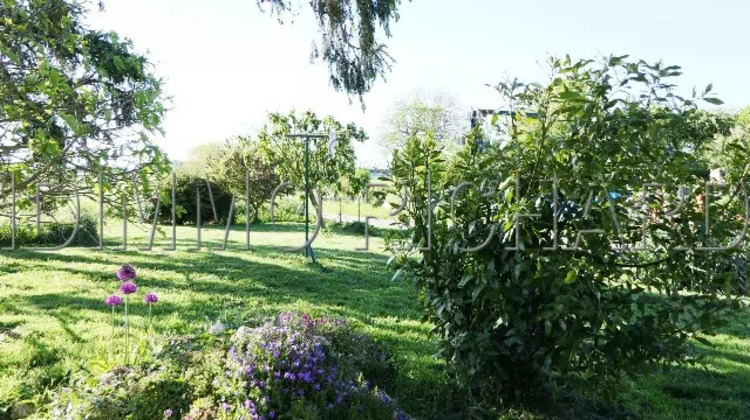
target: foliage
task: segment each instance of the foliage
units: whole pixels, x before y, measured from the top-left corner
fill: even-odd
[[[282,197],[277,197],[274,203],[274,213],[272,219],[270,210],[271,205],[269,203],[260,208],[256,222],[266,223],[285,222],[304,222],[304,203],[296,196],[280,196]]]
[[[458,388],[443,360],[432,357],[438,347],[429,333],[432,324],[420,322],[421,309],[417,302],[417,291],[410,282],[387,280],[391,277],[385,268],[386,257],[375,251],[381,247],[381,238],[371,238],[371,252],[354,252],[365,243],[362,236],[330,234],[320,235],[314,245],[319,264],[309,264],[303,256],[283,252],[283,246],[296,243],[305,233],[301,224],[260,225],[252,226],[253,251],[244,252],[244,225],[230,235],[229,252],[188,252],[195,239],[195,227],[178,226],[178,252],[135,252],[134,247],[148,242],[149,230],[129,229],[129,251],[114,258],[126,257],[142,271],[149,270],[148,278],[164,299],[164,307],[153,315],[153,336],[158,346],[164,336],[179,334],[185,344],[175,346],[174,356],[158,356],[162,360],[184,361],[185,378],[198,399],[207,394],[214,376],[224,373],[221,362],[229,350],[204,340],[205,321],[220,319],[232,328],[246,321],[292,310],[343,317],[359,332],[370,335],[390,351],[398,371],[386,393],[399,401],[405,411],[419,419],[501,418],[472,412],[472,399]],[[99,369],[100,359],[109,352],[110,313],[100,300],[116,280],[112,276],[113,252],[71,247],[62,251],[38,252],[23,250],[0,253],[0,401],[0,419],[6,419],[30,406],[35,418],[45,418],[52,393],[76,385],[80,377],[95,378],[114,368],[111,362]],[[711,346],[697,345],[706,367],[677,366],[663,373],[639,376],[616,399],[636,417],[650,420],[673,418],[736,419],[750,417],[750,372],[747,356],[750,351],[750,312],[745,311],[743,317],[710,339]],[[565,415],[579,404],[567,399],[551,405],[546,413],[537,413],[536,404],[501,412],[509,419],[524,418],[616,418],[596,406],[586,405],[580,415]],[[133,306],[131,334],[140,341],[147,340],[147,307]],[[223,228],[203,230],[206,243],[220,243],[223,239]],[[121,223],[105,224],[105,239],[117,238],[121,233]],[[120,327],[116,340],[123,340]]]
[[[392,104],[380,126],[381,136],[379,140],[386,152],[387,156],[392,157],[395,150],[403,148],[408,138],[415,136],[423,136],[430,133],[446,152],[456,150],[462,139],[464,133],[468,127],[468,113],[463,113],[455,98],[445,93],[425,93],[417,92]]]
[[[22,223],[17,225],[16,230],[16,247],[54,247],[64,244],[73,233],[74,224],[71,220],[71,223],[59,222],[45,223],[40,226],[41,230],[37,231],[36,227],[30,223]],[[98,246],[99,242],[99,229],[97,219],[90,215],[86,214],[81,214],[77,232],[70,246]],[[12,242],[12,230],[10,224],[3,224],[0,228],[0,246],[5,247],[10,247]]]
[[[347,191],[347,196],[352,197],[359,197],[364,193],[367,186],[371,181],[371,176],[369,170],[362,168],[357,168],[354,174],[349,181],[349,188]]]
[[[390,37],[390,22],[398,20],[397,8],[401,0],[372,0],[360,1],[345,0],[343,1],[310,1],[309,3],[317,19],[321,38],[320,42],[313,46],[312,58],[321,58],[329,64],[331,85],[337,90],[343,90],[349,94],[357,95],[361,101],[364,94],[368,92],[376,78],[385,74],[390,68],[392,60],[388,54],[385,45],[377,41],[376,34],[381,29],[386,37]],[[292,12],[292,2],[288,0],[256,0],[261,7],[266,4],[270,5],[271,13],[277,15],[281,21],[281,15]]]
[[[376,388],[370,389],[370,384],[364,375],[368,373],[376,375],[379,383],[388,383],[393,373],[387,354],[366,336],[356,335],[343,320],[333,320],[326,318],[314,319],[305,314],[286,313],[279,316],[275,323],[267,323],[255,329],[242,328],[233,335],[226,366],[228,374],[218,379],[217,392],[225,402],[220,405],[233,418],[241,416],[263,416],[270,418],[289,415],[294,418],[347,418],[356,417],[389,419],[395,417],[406,418],[384,392]]]
[[[166,418],[205,419],[232,418],[366,418],[377,419],[408,418],[379,386],[390,384],[395,372],[390,358],[371,338],[357,333],[343,320],[313,319],[305,314],[299,315],[287,313],[280,316],[276,322],[270,322],[253,329],[242,327],[233,334],[230,340],[208,336],[172,338],[155,346],[151,355],[130,367],[114,367],[98,379],[81,378],[72,389],[61,391],[53,403],[50,414],[56,418],[64,417],[101,419],[120,418],[145,419]],[[378,385],[370,385],[364,374],[372,374]]]
[[[435,140],[413,138],[393,157],[392,180],[395,191],[405,188],[410,201],[401,218],[415,221],[409,237],[390,241],[394,265],[417,281],[423,292],[423,303],[441,341],[443,355],[464,374],[475,396],[490,402],[541,391],[555,379],[604,391],[613,389],[611,380],[663,364],[693,362],[695,340],[702,342],[741,307],[741,301],[726,294],[721,272],[714,271],[716,260],[741,251],[701,252],[695,247],[725,245],[741,231],[744,202],[736,191],[746,187],[747,154],[740,148],[726,149],[734,165],[726,170],[732,194],[715,197],[709,238],[702,226],[705,216],[694,197],[704,188],[712,165],[707,153],[715,136],[728,134],[731,119],[697,110],[697,101],[721,102],[710,95],[711,85],[700,95],[680,97],[670,79],[680,74],[679,67],[609,56],[602,62],[586,60],[574,62],[568,58],[549,60],[552,78],[547,85],[527,85],[514,81],[498,85],[512,111],[508,129],[509,140],[480,152],[470,144],[446,163]],[[670,216],[665,213],[677,206],[672,185],[686,185],[689,197],[682,211]],[[646,183],[665,183],[664,191],[651,187],[642,203]],[[452,202],[452,194],[461,182],[472,182]],[[555,176],[560,182],[557,196],[552,195]],[[645,241],[640,227],[648,221]],[[580,231],[580,248],[575,245]],[[679,250],[687,242],[689,250]]]
[[[175,207],[176,225],[197,224],[197,194],[200,194],[200,208],[201,224],[225,224],[229,215],[232,199],[232,195],[224,188],[222,183],[201,177],[196,178],[178,171],[175,175],[175,188],[174,188],[176,208]],[[159,213],[159,221],[164,224],[172,224],[172,182],[164,182],[161,193],[162,198]],[[232,222],[236,219],[238,211],[235,207],[232,216]],[[213,207],[211,202],[213,196]]]
[[[746,127],[750,127],[750,106],[747,106],[739,113],[737,119],[738,119],[738,123]]]
[[[288,181],[296,190],[305,190],[305,138],[289,137],[287,135],[308,133],[315,134],[324,134],[326,138],[310,139],[309,150],[309,176],[310,200],[314,207],[318,209],[317,191],[336,186],[341,177],[352,178],[355,173],[355,155],[353,142],[366,140],[366,135],[363,130],[352,123],[344,125],[331,117],[319,118],[310,111],[299,114],[294,112],[287,114],[269,113],[269,120],[259,134],[260,147],[267,159],[275,168],[283,181]],[[331,131],[336,132],[337,142],[333,154],[329,154],[328,135]]]
[[[33,195],[37,184],[48,184],[49,196],[69,196],[76,181],[81,192],[93,195],[93,187],[100,172],[109,180],[119,178],[129,180],[135,172],[145,186],[151,175],[168,170],[168,159],[149,137],[161,130],[165,99],[158,79],[152,74],[146,57],[135,53],[129,41],[120,39],[116,33],[91,30],[82,23],[86,11],[81,3],[66,0],[32,1],[3,0],[0,9],[0,140],[0,163],[10,171],[2,173],[2,197],[10,197],[10,173],[14,173],[17,191]],[[18,203],[21,209],[32,207],[27,199]],[[84,180],[75,180],[77,171],[85,171]],[[6,199],[4,206],[8,207],[11,203]]]
[[[248,137],[240,136],[226,146],[223,157],[219,160],[219,166],[215,172],[216,176],[238,200],[246,198],[246,180],[249,180],[249,201],[253,220],[259,220],[260,212],[263,205],[269,202],[275,189],[282,183],[274,167],[262,154],[258,142]]]

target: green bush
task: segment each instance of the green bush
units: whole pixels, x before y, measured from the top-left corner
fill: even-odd
[[[197,221],[197,193],[200,192],[200,207],[201,223],[205,225],[212,224],[226,224],[229,213],[232,195],[219,183],[211,181],[211,190],[216,211],[215,218],[209,194],[208,185],[205,179],[195,178],[185,174],[177,173],[175,186],[176,216],[176,225],[195,225]],[[161,195],[162,200],[159,212],[159,221],[164,224],[172,224],[172,206],[171,202],[172,192],[171,181],[163,187]],[[238,213],[237,208],[234,209],[231,222],[234,223]],[[236,202],[243,201],[243,197],[235,197]]]
[[[299,196],[285,196],[277,198],[274,207],[274,215],[273,219],[277,222],[304,222],[304,202]],[[258,220],[264,223],[270,223],[271,221],[270,203],[261,206],[258,217]],[[315,211],[310,205],[309,212],[311,219],[315,217]]]
[[[672,195],[652,193],[648,205],[637,204],[648,183],[688,185],[694,195],[704,186],[714,162],[710,157],[714,139],[729,130],[726,118],[697,110],[698,97],[688,100],[675,97],[665,79],[679,73],[676,67],[625,61],[625,57],[613,57],[603,63],[550,60],[554,78],[549,85],[500,84],[498,88],[519,111],[510,117],[507,142],[479,147],[480,129],[471,131],[466,147],[447,163],[433,140],[412,138],[394,157],[391,167],[394,190],[407,189],[409,202],[401,221],[414,220],[409,236],[390,238],[388,246],[395,253],[391,263],[418,282],[429,321],[434,323],[442,354],[462,374],[473,395],[486,402],[542,394],[553,384],[584,385],[597,392],[614,392],[618,378],[663,365],[694,362],[694,341],[702,341],[742,307],[741,301],[719,286],[721,273],[713,272],[717,260],[732,254],[747,256],[746,247],[726,252],[679,251],[685,240],[692,246],[710,243],[702,228],[703,208],[689,204],[674,218],[663,214],[676,206]],[[742,229],[743,200],[722,199],[712,214],[711,234],[715,238],[734,238]],[[747,167],[746,145],[736,144],[721,150],[732,159],[725,177],[730,185],[746,186],[742,169]],[[648,224],[648,242],[641,241],[644,215],[658,215]],[[560,181],[556,211],[552,192],[555,175]],[[645,246],[647,250],[616,251],[625,244]],[[581,236],[580,249],[573,250],[578,232],[601,229]],[[465,182],[470,186],[453,196],[457,186]]]
[[[73,222],[67,223],[62,222],[58,223],[45,223],[41,224],[41,229],[38,233],[35,225],[31,223],[22,223],[16,226],[16,246],[21,247],[52,247],[61,245],[72,235],[74,226]],[[80,218],[78,230],[75,237],[69,246],[94,246],[99,244],[98,221],[93,215],[82,214]],[[12,232],[10,224],[4,224],[0,226],[0,246],[7,247],[11,245]]]

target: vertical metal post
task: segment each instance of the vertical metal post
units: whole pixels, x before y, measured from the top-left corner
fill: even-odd
[[[251,213],[250,210],[250,184],[249,173],[246,169],[245,177],[246,195],[246,250],[250,251],[250,217]]]
[[[310,140],[309,136],[305,136],[305,241],[308,242],[309,240],[309,140]],[[307,257],[309,254],[309,246],[305,248],[305,256]]]
[[[103,176],[100,171],[98,179],[99,189],[99,250],[104,250],[103,243],[104,232],[103,215],[103,201],[104,197],[103,184]]]

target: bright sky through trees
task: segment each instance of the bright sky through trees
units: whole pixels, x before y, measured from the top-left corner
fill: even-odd
[[[105,0],[106,12],[91,11],[90,24],[98,28],[115,30],[134,40],[137,50],[148,50],[158,73],[166,79],[166,90],[174,99],[165,123],[166,137],[158,141],[174,159],[183,159],[191,146],[249,131],[255,132],[269,111],[314,109],[319,115],[332,114],[341,121],[354,121],[374,137],[389,104],[416,89],[445,91],[459,98],[465,107],[498,107],[498,95],[483,84],[495,83],[507,75],[527,80],[543,80],[544,73],[538,64],[549,54],[570,54],[575,57],[588,57],[598,54],[626,54],[651,61],[661,58],[667,63],[681,65],[685,73],[681,82],[687,94],[694,83],[700,88],[713,81],[716,94],[725,101],[727,109],[738,109],[750,103],[749,55],[750,28],[745,21],[750,14],[750,5],[740,1],[658,1],[604,2],[598,1],[540,2],[417,0],[401,3],[400,20],[392,25],[393,38],[386,42],[396,62],[386,83],[380,80],[365,98],[367,108],[364,114],[356,98],[350,102],[344,93],[336,93],[328,83],[328,68],[323,62],[309,63],[311,45],[317,34],[312,14],[302,1],[293,24],[279,25],[274,18],[259,11],[254,0],[161,0]],[[384,166],[374,138],[358,148],[359,164]]]

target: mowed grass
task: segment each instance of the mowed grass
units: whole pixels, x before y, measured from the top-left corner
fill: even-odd
[[[288,248],[304,243],[304,225],[286,224],[252,226],[250,252],[246,251],[244,226],[234,227],[230,236],[230,251],[210,252],[209,248],[221,245],[224,233],[220,227],[202,229],[203,251],[188,250],[196,245],[197,229],[190,227],[178,227],[177,252],[163,251],[170,239],[158,235],[153,251],[136,250],[147,243],[148,227],[128,226],[128,251],[116,250],[121,246],[121,224],[112,223],[107,226],[106,241],[111,248],[103,251],[90,248],[69,248],[59,251],[17,251],[0,253],[0,412],[12,402],[38,396],[44,389],[58,386],[67,379],[67,372],[88,368],[87,361],[96,358],[99,350],[109,346],[112,331],[110,313],[102,300],[120,285],[114,274],[121,263],[129,262],[138,268],[138,301],[131,303],[131,332],[141,338],[146,336],[147,308],[140,300],[146,291],[156,291],[162,299],[154,309],[153,326],[157,333],[191,333],[217,321],[236,326],[249,319],[294,310],[320,315],[345,317],[384,344],[397,358],[401,371],[394,393],[406,396],[420,395],[403,402],[411,412],[426,412],[446,403],[434,404],[441,397],[438,386],[443,380],[439,362],[431,357],[436,348],[429,338],[429,325],[421,323],[416,291],[412,284],[392,281],[385,267],[387,257],[381,253],[355,251],[364,245],[364,237],[321,233],[313,245],[317,263],[313,264],[300,252],[287,252]],[[378,238],[371,238],[373,252],[381,243]],[[122,331],[118,328],[117,345],[123,346]]]
[[[202,230],[203,251],[189,250],[196,246],[197,230],[192,227],[178,227],[177,252],[162,250],[171,240],[157,233],[153,251],[138,251],[147,242],[149,226],[128,226],[128,250],[120,251],[122,223],[108,223],[105,238],[109,249],[71,248],[59,251],[8,251],[0,253],[0,419],[5,408],[24,400],[43,404],[45,390],[66,385],[71,373],[92,370],[91,363],[110,348],[112,331],[110,313],[102,300],[120,285],[113,272],[125,261],[139,268],[137,302],[131,303],[133,342],[147,337],[147,308],[140,300],[145,292],[155,290],[162,299],[154,309],[153,328],[157,334],[186,334],[201,330],[218,320],[234,327],[249,319],[291,310],[345,317],[363,331],[372,335],[393,353],[399,366],[398,379],[389,393],[399,399],[406,411],[420,418],[466,418],[467,400],[452,386],[443,362],[431,356],[438,350],[429,333],[431,326],[420,321],[422,314],[414,286],[408,282],[391,280],[380,238],[370,238],[371,251],[356,251],[365,244],[362,236],[321,232],[313,245],[318,263],[313,264],[300,252],[286,252],[289,247],[304,243],[304,226],[299,224],[252,225],[251,250],[246,252],[244,226],[235,226],[229,236],[229,251],[208,251],[221,244],[225,233],[219,226]],[[677,367],[666,373],[648,375],[630,383],[628,389],[615,401],[623,410],[577,409],[575,417],[606,418],[616,416],[655,419],[750,419],[750,329],[739,320],[712,340],[716,347],[701,347],[707,367]],[[556,414],[534,414],[524,411],[509,411],[506,417],[561,417],[571,410],[567,406]],[[118,327],[115,341],[119,349],[123,344],[122,329]],[[171,234],[171,227],[163,227],[164,233]]]

